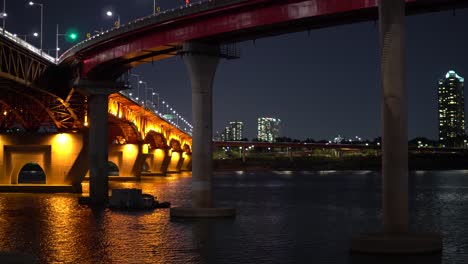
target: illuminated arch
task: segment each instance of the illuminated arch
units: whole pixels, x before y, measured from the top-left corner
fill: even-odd
[[[147,134],[144,141],[145,144],[149,144],[151,149],[162,149],[167,147],[167,140],[164,136],[164,135],[155,131],[152,130],[147,133]]]
[[[18,182],[19,184],[23,183],[30,184],[45,184],[46,182],[46,176],[44,171],[38,163],[33,162],[29,162],[23,166],[18,175]]]
[[[143,141],[137,127],[131,122],[116,118],[115,116],[109,115],[108,138],[108,144],[136,144]]]
[[[171,139],[169,143],[169,147],[174,151],[182,151],[181,144],[178,140],[172,139]]]
[[[191,148],[188,144],[184,144],[183,147],[183,151],[188,154],[192,153],[191,152]]]
[[[108,161],[108,175],[111,176],[119,176],[119,171],[120,171],[118,166],[113,162],[112,161]]]

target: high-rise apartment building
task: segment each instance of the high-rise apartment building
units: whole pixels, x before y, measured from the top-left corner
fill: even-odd
[[[243,130],[244,126],[243,122],[235,121],[229,123],[229,126],[226,127],[221,135],[221,140],[224,141],[241,141],[243,138]]]
[[[235,121],[234,122],[230,122],[229,125],[230,130],[229,139],[231,141],[241,141],[243,138],[243,132],[244,126],[243,122]]]
[[[257,137],[259,141],[261,141],[274,142],[280,135],[280,126],[281,120],[276,118],[262,117],[263,118],[258,118],[258,133]]]
[[[449,71],[444,78],[439,80],[438,85],[438,103],[439,125],[439,142],[444,147],[463,147],[463,141],[465,137],[465,124],[464,91],[464,79],[454,71]]]

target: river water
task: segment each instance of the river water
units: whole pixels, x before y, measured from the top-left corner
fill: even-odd
[[[410,176],[410,197],[411,227],[413,231],[437,231],[443,235],[444,250],[442,256],[389,258],[354,255],[349,255],[349,243],[351,237],[360,233],[380,230],[381,177],[378,173],[365,171],[343,172],[327,171],[323,172],[236,172],[216,173],[214,177],[216,204],[220,206],[232,206],[237,208],[237,217],[228,219],[204,220],[170,220],[168,209],[160,209],[150,212],[119,212],[107,210],[93,210],[77,204],[77,194],[0,194],[0,251],[18,251],[32,254],[42,263],[468,263],[468,171],[413,172]],[[139,183],[131,182],[113,182],[110,187],[141,187],[144,192],[156,195],[159,201],[170,201],[173,206],[190,206],[190,173],[146,179]],[[84,182],[83,186],[86,191],[89,186]]]

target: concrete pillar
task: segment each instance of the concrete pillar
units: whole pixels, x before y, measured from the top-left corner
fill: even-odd
[[[138,153],[135,159],[131,172],[132,176],[135,176],[137,181],[141,181],[141,177],[143,166],[148,156],[148,154],[144,154],[142,150],[143,147],[142,144],[139,144],[138,147]]]
[[[192,106],[193,120],[194,124],[192,138],[192,207],[212,207],[211,189],[212,167],[212,90],[215,74],[219,60],[219,56],[212,56],[193,53],[188,53],[182,56],[187,67],[192,88]],[[208,53],[219,53],[219,46],[207,46],[196,43],[188,43],[184,45],[184,49],[188,50],[202,50]]]
[[[407,95],[405,85],[405,63],[404,26],[405,0],[381,0],[379,7],[380,25],[381,59],[382,98],[381,107],[382,129],[382,145],[383,209],[383,224],[385,232],[391,232],[400,233],[408,231],[408,152],[407,119]]]
[[[212,208],[212,102],[212,92],[213,82],[219,59],[220,54],[218,45],[209,45],[197,42],[184,43],[183,52],[183,59],[187,67],[192,88],[192,106],[193,120],[192,149],[192,208],[171,208],[171,215],[182,217],[208,217],[233,215],[235,211],[231,208]]]
[[[108,109],[108,94],[90,94],[88,97],[88,110],[89,130],[90,134],[89,141],[89,169],[90,173],[89,188],[89,193],[91,201],[95,204],[105,204],[108,199],[108,143],[107,137]]]
[[[190,153],[185,153],[185,157],[183,161],[183,164],[181,168],[182,171],[191,171],[192,158],[192,154]]]
[[[440,252],[442,248],[442,239],[438,233],[411,233],[408,229],[409,220],[408,205],[408,172],[407,117],[407,99],[405,85],[404,19],[405,11],[405,0],[380,0],[379,7],[381,54],[382,100],[381,110],[382,118],[382,161],[383,193],[382,197],[383,217],[383,232],[366,234],[352,240],[351,245],[351,251],[358,252],[380,254],[420,254]]]
[[[90,175],[89,186],[90,204],[97,205],[106,205],[108,200],[108,117],[108,95],[126,88],[123,84],[112,82],[93,81],[85,80],[81,80],[74,84],[80,92],[88,96],[88,109],[89,131],[89,169]]]

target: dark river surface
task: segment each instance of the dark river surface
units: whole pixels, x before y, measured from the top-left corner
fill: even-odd
[[[107,210],[93,210],[77,204],[77,194],[0,194],[0,251],[13,251],[31,253],[42,263],[468,263],[468,171],[413,172],[410,176],[410,190],[411,230],[416,231],[437,231],[443,235],[444,250],[442,256],[416,257],[405,256],[397,258],[350,255],[349,250],[350,238],[362,232],[381,231],[381,176],[375,172],[359,171],[325,172],[236,172],[216,173],[214,177],[215,197],[217,206],[234,206],[237,210],[237,217],[228,219],[204,220],[170,220],[168,209],[159,209],[149,212],[119,212]],[[139,183],[131,182],[113,182],[110,187],[141,187],[144,192],[156,195],[160,201],[170,201],[174,207],[190,205],[190,174],[179,174],[168,177],[148,178]],[[89,185],[84,182],[83,186],[86,192]]]

